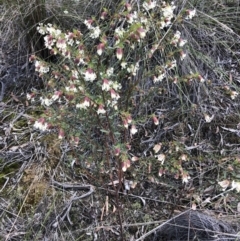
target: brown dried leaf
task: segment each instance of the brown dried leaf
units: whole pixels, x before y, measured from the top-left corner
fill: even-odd
[[[162,144],[160,143],[158,144],[156,144],[153,149],[155,153],[158,153],[160,151]]]
[[[226,179],[220,182],[217,183],[222,187],[223,191],[225,191],[230,184],[230,181]]]

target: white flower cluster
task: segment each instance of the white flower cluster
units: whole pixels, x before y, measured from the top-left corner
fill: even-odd
[[[165,72],[161,72],[159,75],[155,76],[154,75],[153,81],[154,83],[161,82],[166,76]]]
[[[64,57],[70,58],[70,51],[68,50],[68,46],[73,46],[74,43],[79,44],[79,41],[74,39],[76,37],[74,33],[70,32],[66,33],[62,33],[62,31],[56,28],[51,24],[43,25],[44,24],[39,24],[39,26],[37,28],[38,32],[43,35],[47,35],[45,36],[44,37],[44,41],[46,48],[50,49],[53,52],[51,53],[57,54],[58,50]],[[78,31],[77,36],[81,36],[81,33],[79,32]]]
[[[175,58],[174,60],[173,60],[165,65],[165,68],[168,70],[174,69],[177,65]]]
[[[92,24],[93,21],[91,20],[85,20],[84,23],[91,32],[90,37],[94,39],[98,38],[100,36],[101,32],[101,30],[99,26],[93,27]]]
[[[127,14],[126,19],[129,24],[138,23],[140,23],[146,26],[146,30],[147,29],[149,21],[148,20],[146,16],[144,15],[139,15],[137,11],[135,11],[132,13]],[[125,33],[123,32],[121,33],[119,34],[122,35]],[[117,32],[119,31],[118,29]]]
[[[125,28],[119,27],[115,29],[115,32],[116,36],[120,38],[124,36],[124,33],[127,32],[123,29]]]
[[[140,41],[140,40],[145,38],[146,36],[146,34],[150,27],[150,23],[146,17],[144,16],[139,16],[137,12],[135,10],[133,13],[130,13],[126,16],[126,20],[129,25],[126,27],[125,28],[121,27],[117,27],[115,30],[115,37],[116,39],[115,46],[119,46],[118,45],[123,37],[124,37],[125,33],[129,33],[131,31],[131,35],[133,39],[138,41],[139,43]],[[132,24],[137,24],[138,26],[138,28],[134,31],[131,30],[131,28]],[[141,25],[138,24],[140,23]]]
[[[41,103],[41,105],[49,106],[53,104],[52,103],[54,102],[52,99],[40,97]]]
[[[130,13],[126,16],[127,20],[128,23],[131,24],[138,21],[138,14],[135,10],[133,13]]]
[[[114,72],[114,68],[112,67],[111,67],[107,69],[106,73],[107,77],[108,77],[112,76]]]
[[[148,1],[145,1],[143,4],[143,8],[147,11],[148,11],[156,7],[156,1],[150,1],[152,0]]]
[[[85,81],[93,82],[97,77],[95,72],[94,74],[94,71],[91,69],[89,68],[85,71],[84,76]]]
[[[117,91],[121,89],[122,88],[121,84],[115,81],[111,81],[111,80],[104,79],[103,81],[102,88],[103,91],[110,91],[108,90],[113,89]]]
[[[89,108],[90,104],[90,99],[87,97],[85,97],[83,102],[80,103],[76,105],[76,108],[81,109],[87,109],[88,106]]]
[[[135,64],[131,64],[128,68],[127,66],[127,72],[133,74],[131,75],[136,76],[137,72],[139,69],[139,62],[138,62],[134,65]]]
[[[172,2],[171,5],[165,3],[165,2],[164,0],[163,5],[161,8],[162,14],[161,23],[161,25],[160,29],[162,29],[166,27],[169,27],[171,25],[171,21],[174,16],[174,10],[176,7]]]
[[[172,44],[175,46],[183,47],[187,42],[188,41],[181,38],[181,34],[180,31],[176,31],[176,32],[173,37],[171,41],[171,45]]]
[[[67,92],[72,92],[77,93],[78,91],[78,90],[74,84],[69,85],[71,86],[66,86],[65,89]]]
[[[27,93],[26,97],[28,101],[29,100],[32,102],[36,101],[35,100],[35,93],[31,92],[33,93]]]
[[[168,71],[172,70],[173,69],[177,66],[177,63],[175,59],[173,59],[173,60],[166,63],[164,67],[164,69],[159,70],[157,76],[156,74],[153,78],[153,82],[156,83],[161,82],[166,76]]]
[[[114,100],[107,100],[107,106],[108,106],[114,109],[114,110],[118,110],[118,105],[117,107],[118,102],[117,99],[112,99]]]
[[[42,131],[46,131],[48,128],[49,124],[47,122],[46,123],[44,118],[43,118],[38,119],[40,120],[35,121],[34,126],[33,124],[34,128],[38,129]]]
[[[91,29],[92,31],[90,35],[91,38],[95,39],[99,37],[101,33],[101,31],[99,27],[99,26],[96,27]]]
[[[49,66],[47,66],[47,64],[45,62],[36,60],[35,63],[35,70],[41,74],[48,73],[49,71]]]
[[[102,90],[110,93],[111,100],[107,100],[107,106],[113,107],[116,111],[118,109],[117,104],[117,102],[120,97],[120,95],[116,92],[122,88],[121,84],[115,81],[107,80],[109,79],[104,79],[102,85]]]
[[[44,38],[44,40],[46,48],[51,49],[52,49],[56,41],[56,39],[55,39],[50,35],[46,35]]]
[[[71,71],[72,73],[72,78],[76,80],[79,78],[79,74],[77,70],[73,70]]]
[[[60,29],[56,29],[51,25],[53,24],[48,23],[50,24],[47,24],[46,29],[46,33],[52,35],[55,39],[59,37],[61,37],[59,36],[63,33],[62,32]]]
[[[52,105],[55,101],[59,99],[62,93],[59,91],[55,91],[55,92],[52,96],[51,98],[46,98],[40,97],[41,103],[41,105],[48,106]]]

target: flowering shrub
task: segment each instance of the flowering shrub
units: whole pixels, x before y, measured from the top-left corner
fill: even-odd
[[[46,90],[40,98],[41,103],[46,109],[44,115],[34,123],[34,127],[43,131],[54,128],[58,130],[59,139],[67,140],[79,151],[79,155],[83,165],[98,166],[102,172],[108,172],[111,167],[117,167],[120,173],[128,170],[134,162],[139,160],[131,146],[134,140],[140,137],[143,124],[150,121],[157,128],[159,124],[159,117],[156,111],[147,116],[139,116],[135,110],[144,104],[143,98],[151,95],[151,91],[157,91],[164,81],[178,82],[175,70],[179,62],[183,61],[187,54],[184,49],[187,42],[178,30],[173,29],[176,5],[164,2],[160,3],[156,1],[146,0],[139,6],[135,3],[128,3],[123,6],[119,5],[120,12],[112,13],[104,8],[99,19],[93,18],[84,20],[84,29],[64,32],[51,24],[44,25],[40,23],[37,31],[44,36],[45,45],[50,51],[52,55],[56,55],[60,62],[56,65],[47,63],[32,55],[30,60],[35,62],[35,67],[40,76],[47,81]],[[161,176],[166,156],[158,150],[155,156],[159,163],[159,176]],[[195,14],[195,10],[186,10],[177,21],[189,21]],[[183,182],[187,182],[189,175],[183,171],[181,164],[176,167],[178,174],[182,177]],[[198,74],[190,74],[187,78],[202,82],[205,80]],[[180,163],[185,161],[185,157],[179,156]],[[27,98],[37,97],[30,93]]]

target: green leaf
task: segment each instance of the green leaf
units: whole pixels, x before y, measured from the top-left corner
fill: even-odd
[[[109,130],[100,129],[101,132],[109,134]]]

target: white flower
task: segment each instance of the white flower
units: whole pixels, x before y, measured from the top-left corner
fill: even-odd
[[[67,43],[71,46],[73,45],[74,41],[73,37],[74,39],[74,34],[72,32],[68,32],[70,33],[65,34],[65,38],[67,39]]]
[[[159,121],[157,117],[154,115],[152,118],[155,125],[159,125]]]
[[[91,20],[85,20],[84,23],[86,25],[88,29],[91,29],[92,27],[92,25],[91,25],[93,21],[94,20],[89,19]]]
[[[123,70],[124,69],[125,69],[127,65],[127,63],[125,62],[121,62],[121,64],[120,64]]]
[[[56,41],[52,36],[53,35],[46,35],[44,38],[44,40],[46,48],[51,49],[52,49],[52,47]]]
[[[156,7],[156,1],[146,1],[143,3],[143,7],[146,11],[150,11],[148,10],[152,9]]]
[[[140,18],[140,23],[144,24],[146,26],[147,32],[149,29],[150,23],[147,17],[143,16]]]
[[[171,44],[174,44],[172,45],[177,46],[178,42],[179,42],[181,35],[180,31],[176,31],[176,33],[174,35],[172,41],[171,39]]]
[[[162,8],[163,16],[166,18],[172,18],[173,16],[173,12],[176,7],[177,6],[171,5],[166,5],[166,6]]]
[[[48,33],[52,35],[56,38],[58,38],[61,34],[62,33],[61,30],[57,29],[56,29],[51,25],[53,24],[47,24],[47,28],[46,28]]]
[[[182,154],[180,157],[180,160],[185,161],[189,160],[188,159],[188,156],[186,154]]]
[[[78,79],[78,75],[79,75],[77,70],[72,70],[72,78],[74,79]]]
[[[108,80],[106,79],[103,80],[102,89],[104,91],[109,91],[110,89],[110,84]]]
[[[106,105],[111,107],[115,109],[116,111],[118,109],[118,105],[117,107],[118,102],[117,99],[113,99],[111,100],[107,100],[107,104]]]
[[[111,81],[110,85],[113,89],[118,90],[122,88],[121,84],[116,81]]]
[[[69,59],[71,58],[71,54],[70,51],[66,50],[63,50],[62,53],[63,56]]]
[[[110,89],[110,94],[112,99],[118,100],[120,98],[119,94],[114,91],[114,89]]]
[[[198,78],[201,83],[205,82],[205,79],[200,75],[199,74]]]
[[[240,182],[238,182],[232,181],[232,187],[234,190],[235,188],[237,192],[240,192]]]
[[[120,42],[120,39],[118,37],[115,43],[115,47],[116,45],[117,47]]]
[[[178,45],[180,46],[178,47],[183,47],[187,42],[187,40],[179,39]]]
[[[102,55],[105,45],[104,43],[99,43],[101,44],[98,44],[97,49],[97,53],[100,57]]]
[[[162,20],[160,23],[160,29],[162,29],[169,26],[171,23],[171,19],[164,19],[166,20]]]
[[[185,52],[181,51],[180,54],[180,58],[182,62],[186,57],[187,56]],[[201,80],[201,82],[202,82],[202,81]]]
[[[62,140],[64,138],[65,134],[63,129],[61,128],[60,127],[58,134],[58,139]]]
[[[121,60],[123,55],[123,49],[121,48],[117,48],[116,52],[116,56],[118,60]]]
[[[234,91],[231,91],[230,94],[231,99],[233,100],[238,96],[238,92]]]
[[[138,34],[141,39],[145,38],[146,34],[146,30],[141,27],[137,29]]]
[[[49,71],[49,67],[43,62],[36,60],[35,65],[35,70],[40,73],[42,74],[43,73],[48,73]]]
[[[63,10],[64,14],[68,14],[69,13],[68,10],[64,10],[64,12]]]
[[[37,122],[36,120],[33,126],[34,128],[44,131],[46,131],[48,127],[48,123],[46,123],[44,118],[40,118],[40,120],[39,118]]]
[[[204,116],[206,123],[209,123],[213,120],[214,116],[213,114],[210,118],[210,116],[206,114]]]
[[[125,160],[127,161],[123,161],[122,164],[122,171],[125,172],[131,165],[131,164],[130,160]]]
[[[82,58],[77,58],[76,57],[75,62],[78,66],[81,65],[86,65],[86,63],[84,59]]]
[[[61,50],[64,51],[66,51],[67,46],[66,41],[66,40],[62,38],[63,39],[59,38],[56,43],[56,47]]]
[[[135,125],[132,125],[131,130],[130,128],[130,133],[133,135],[137,133],[138,131]]]
[[[55,100],[59,99],[59,97],[60,97],[62,93],[59,91],[55,91],[55,92],[51,99],[53,101],[57,101]]]
[[[137,61],[136,65],[131,64],[127,69],[128,74],[129,73],[133,73],[132,74],[134,77],[139,69],[139,64]]]
[[[44,27],[42,23],[41,22],[37,28],[37,30],[40,34],[45,35],[47,31],[46,32],[46,28]]]
[[[196,13],[196,9],[192,9],[194,10],[187,10],[187,14],[189,15],[184,18],[186,19],[192,19],[195,15]]]
[[[154,83],[161,82],[165,77],[165,73],[163,73],[157,76],[155,76],[153,77],[153,81]]]
[[[164,67],[167,68],[169,70],[170,70],[176,67],[177,64],[175,58],[171,63],[167,63],[169,64]]]
[[[90,69],[90,68],[86,70],[84,79],[86,80],[84,81],[88,81],[93,82],[96,78],[97,77],[95,73],[94,73],[92,69]]]
[[[107,69],[106,74],[108,77],[112,76],[114,72],[114,68],[112,67],[111,67]]]
[[[182,177],[182,182],[184,183],[188,183],[188,182],[190,178],[191,177],[187,174],[183,174]]]
[[[133,156],[131,159],[133,162],[138,161],[140,159],[136,156]]]
[[[90,35],[91,38],[95,39],[99,37],[101,32],[100,28],[99,27],[100,26],[94,27],[96,28],[92,27],[91,31],[92,29],[92,33]]]
[[[99,107],[97,111],[97,114],[102,114],[106,113],[106,111],[103,106],[102,104],[100,105],[99,106]]]
[[[130,13],[126,16],[127,20],[128,23],[131,24],[138,21],[138,15],[137,11],[132,12],[134,13]]]
[[[122,37],[124,35],[125,31],[122,27],[119,27],[115,29],[115,32],[117,36]]]
[[[41,105],[49,106],[53,104],[52,103],[54,102],[52,99],[40,97],[41,103]]]
[[[32,102],[36,100],[34,98],[35,94],[33,93],[27,93],[26,98],[27,96],[27,100],[31,100]]]
[[[71,84],[72,85],[68,86],[65,87],[66,91],[70,92],[70,91],[75,93],[79,91],[78,90],[75,85]]]
[[[90,101],[88,97],[85,97],[84,101],[81,103],[76,105],[76,108],[84,109],[88,109],[86,108],[90,106]]]

